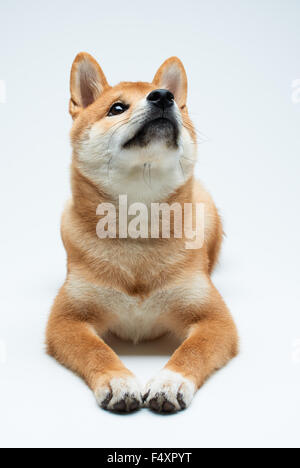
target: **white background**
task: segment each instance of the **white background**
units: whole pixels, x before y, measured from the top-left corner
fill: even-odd
[[[0,103],[1,270],[0,335],[0,446],[11,447],[300,447],[300,382],[299,237],[300,104],[292,101],[292,82],[300,77],[300,0],[169,0],[135,1],[54,0],[50,1],[2,0],[0,8],[0,79],[6,83],[6,103]],[[227,235],[220,266],[213,278],[231,309],[241,333],[241,354],[229,366],[215,375],[198,394],[190,409],[178,415],[162,417],[145,410],[129,416],[112,415],[97,408],[92,392],[77,378],[44,354],[44,331],[51,304],[65,276],[65,254],[60,241],[59,224],[64,202],[69,196],[69,165],[71,152],[68,137],[71,121],[67,113],[69,71],[75,55],[82,50],[92,53],[99,61],[112,85],[122,80],[151,80],[160,64],[171,55],[179,55],[186,67],[190,82],[189,107],[196,126],[209,140],[200,146],[197,174],[212,193],[223,216]],[[162,341],[135,347],[118,341],[113,344],[126,364],[145,382],[165,364],[173,347],[172,343]]]

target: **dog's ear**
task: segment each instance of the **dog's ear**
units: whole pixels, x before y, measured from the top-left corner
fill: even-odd
[[[71,73],[70,86],[71,96],[69,110],[72,117],[76,118],[80,111],[93,103],[101,94],[105,88],[109,87],[105,76],[101,68],[95,59],[87,53],[78,54],[73,63]]]
[[[184,108],[186,104],[188,87],[186,71],[181,61],[176,57],[172,57],[164,62],[157,72],[153,81],[153,84],[159,88],[166,89],[172,92],[179,107]]]

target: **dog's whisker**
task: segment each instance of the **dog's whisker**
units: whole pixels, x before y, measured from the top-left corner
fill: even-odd
[[[146,185],[150,188],[152,188],[152,184],[151,167],[151,163],[144,163],[143,172],[143,178]],[[148,170],[147,177],[148,175],[148,180],[147,182],[146,174],[146,170]]]
[[[108,179],[110,179],[111,161],[112,163],[113,156],[112,154],[108,162]]]
[[[179,164],[181,169],[184,181],[185,181],[186,178],[184,170],[182,164],[181,160],[179,160]]]
[[[146,185],[148,185],[146,180],[145,173],[147,165],[147,163],[144,163],[143,174],[143,178]]]
[[[210,138],[205,135],[204,133],[199,130],[194,126],[192,124],[184,123],[183,126],[185,128],[189,131],[194,131],[200,139],[201,140],[205,141],[203,142],[210,141]]]
[[[110,149],[110,147],[112,139],[115,134],[120,128],[128,123],[128,119],[127,118],[118,122],[111,127],[112,128],[117,127],[112,133],[109,140],[106,153],[104,154],[109,155],[111,155],[109,159],[108,162],[108,178],[110,178],[111,163],[113,158],[113,153],[112,155]],[[134,118],[131,122],[131,124],[133,124],[137,123],[137,118]]]
[[[192,163],[194,163],[198,160],[195,158],[196,159],[187,158],[187,157],[182,155],[180,159],[180,160],[183,159],[188,161]]]

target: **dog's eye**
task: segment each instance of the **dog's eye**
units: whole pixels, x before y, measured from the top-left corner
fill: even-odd
[[[115,116],[124,113],[127,109],[128,111],[129,106],[126,105],[122,103],[118,102],[119,103],[116,103],[111,107],[109,111],[108,116]]]

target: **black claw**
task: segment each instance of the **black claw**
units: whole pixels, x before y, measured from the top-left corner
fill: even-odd
[[[105,399],[101,404],[101,406],[103,409],[107,409],[107,407],[112,398],[112,393],[109,393]]]
[[[143,397],[143,403],[145,403],[149,396],[150,392],[150,389]]]
[[[180,392],[177,397],[177,399],[182,410],[185,410],[186,408],[186,404],[183,398],[183,396]]]
[[[165,401],[162,407],[162,411],[168,413],[174,412],[176,409],[175,405],[168,401]]]
[[[160,406],[158,402],[157,398],[153,398],[155,399],[150,400],[149,405],[152,410],[158,412],[160,412]]]
[[[129,411],[136,411],[140,406],[140,404],[138,400],[134,398],[132,402],[130,403],[129,407]]]
[[[114,405],[114,410],[120,412],[126,412],[126,404],[125,400],[122,400],[118,402]]]

